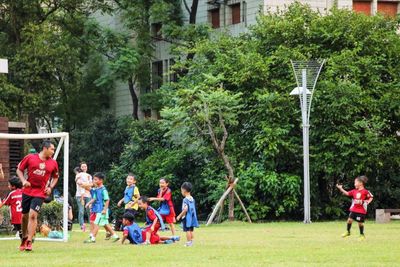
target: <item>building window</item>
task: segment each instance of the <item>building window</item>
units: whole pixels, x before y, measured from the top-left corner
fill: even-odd
[[[379,0],[378,5],[378,13],[380,13],[384,15],[392,17],[396,17],[398,13],[398,2],[380,2]]]
[[[235,3],[237,4],[230,5],[232,17],[232,19],[231,23],[233,24],[237,24],[241,22],[241,7],[240,3]]]
[[[353,1],[353,11],[359,13],[363,13],[367,15],[371,15],[371,1],[361,1],[357,0],[359,1]]]
[[[209,12],[209,14],[212,27],[213,28],[219,28],[220,26],[220,9],[218,8],[207,11]]]
[[[175,61],[174,59],[170,59],[170,66],[169,70],[170,76],[170,82],[177,82],[177,75],[176,70],[172,67],[174,67]]]
[[[163,79],[163,62],[161,61],[157,61],[152,63],[152,85],[151,87],[153,90],[158,89],[161,87]]]
[[[152,37],[160,39],[162,36],[161,30],[162,26],[162,24],[160,23],[152,23],[151,26],[151,33]]]

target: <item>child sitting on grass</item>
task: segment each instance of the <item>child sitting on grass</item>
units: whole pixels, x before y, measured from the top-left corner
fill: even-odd
[[[108,209],[110,200],[107,190],[103,184],[105,177],[104,173],[97,173],[94,175],[93,182],[96,187],[93,198],[85,207],[92,205],[92,210],[96,215],[94,222],[93,230],[91,231],[89,239],[83,243],[95,243],[97,234],[100,226],[103,226],[107,232],[111,233],[112,237],[111,237],[114,242],[119,240],[118,234],[117,236],[109,223],[109,213]]]
[[[124,226],[123,231],[123,235],[121,243],[124,244],[125,241],[128,240],[130,244],[134,244],[138,245],[143,243],[146,244],[146,231],[141,229],[134,221],[134,216],[130,213],[126,212],[128,213],[124,213],[122,222]],[[179,237],[159,237],[153,236],[153,242],[152,244],[160,243],[169,244],[174,242],[179,241]]]
[[[160,241],[164,241],[159,237],[158,232],[159,229],[164,230],[165,226],[162,218],[160,214],[153,208],[149,205],[149,201],[148,197],[142,195],[139,199],[139,207],[146,212],[146,226],[147,226],[143,231],[144,244],[147,245],[160,243]],[[175,240],[179,240],[179,237],[171,237]]]
[[[365,240],[364,229],[364,223],[367,212],[367,205],[371,203],[373,199],[373,195],[366,189],[365,190],[365,185],[368,179],[366,176],[360,176],[354,179],[354,183],[355,189],[348,191],[344,190],[342,185],[336,185],[339,190],[345,195],[352,198],[352,204],[350,208],[350,212],[349,217],[347,221],[347,231],[341,236],[344,238],[350,236],[350,232],[353,220],[357,221],[359,226],[360,236],[360,240]]]
[[[194,227],[199,227],[197,216],[196,208],[194,199],[191,195],[192,188],[192,184],[188,182],[184,182],[181,187],[181,192],[184,197],[182,204],[182,212],[178,215],[176,219],[178,222],[181,218],[182,220],[183,231],[186,232],[187,241],[185,246],[193,246],[194,237],[193,233],[194,231]]]

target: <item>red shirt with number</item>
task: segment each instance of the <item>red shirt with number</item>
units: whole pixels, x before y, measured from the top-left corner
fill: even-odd
[[[368,200],[374,196],[368,191],[369,190],[363,189],[360,190],[354,189],[348,192],[348,196],[353,198],[352,200],[352,204],[349,210],[356,213],[365,214],[367,213],[367,203],[364,201]]]
[[[10,192],[6,199],[3,201],[4,205],[10,206],[11,224],[21,224],[22,220],[22,209],[21,205],[22,201],[22,191],[21,189],[17,189],[11,192]]]
[[[46,196],[45,189],[50,177],[58,178],[58,166],[57,161],[51,158],[45,160],[41,160],[38,154],[28,154],[19,164],[17,168],[23,172],[26,168],[28,171],[28,177],[27,181],[30,182],[31,186],[23,188],[23,194],[34,197],[44,198],[48,197]]]

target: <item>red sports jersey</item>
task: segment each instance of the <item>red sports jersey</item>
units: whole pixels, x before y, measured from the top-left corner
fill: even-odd
[[[28,177],[27,181],[32,185],[23,189],[23,194],[34,197],[46,198],[45,188],[50,177],[58,178],[58,165],[56,161],[51,158],[44,161],[40,159],[39,154],[30,154],[25,157],[18,165],[18,169],[22,171],[28,168]]]
[[[10,192],[6,199],[3,201],[4,205],[10,206],[11,222],[11,224],[21,224],[22,220],[22,206],[21,208],[22,200],[22,191],[21,189],[17,189],[11,192]]]
[[[154,212],[152,208],[151,210],[150,208],[146,210],[146,215],[151,222],[152,224],[154,221],[157,217]],[[159,221],[158,221],[155,226],[154,229],[154,233],[156,233],[161,227],[161,225]],[[151,226],[151,223],[146,229],[146,230],[150,230]]]
[[[170,216],[175,216],[174,206],[172,200],[172,192],[170,188],[166,188],[164,191],[160,190],[159,190],[157,198],[164,198],[167,202],[170,209]]]
[[[367,204],[364,202],[374,196],[368,191],[369,190],[363,189],[360,190],[354,189],[348,192],[348,196],[353,198],[352,203],[352,204],[349,210],[356,213],[365,214],[367,213]]]

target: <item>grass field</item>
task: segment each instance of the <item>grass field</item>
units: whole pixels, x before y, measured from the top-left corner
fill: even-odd
[[[28,266],[32,267],[55,266],[201,266],[323,266],[400,266],[400,222],[394,222],[387,224],[376,224],[369,222],[365,226],[367,239],[363,241],[358,241],[358,228],[353,224],[353,235],[345,240],[340,237],[345,227],[345,222],[335,222],[314,223],[310,225],[292,222],[270,223],[263,224],[227,223],[196,229],[196,237],[195,246],[187,248],[183,246],[185,240],[183,232],[179,232],[183,239],[178,243],[169,245],[140,246],[122,245],[103,240],[104,232],[100,232],[97,244],[82,244],[87,235],[77,230],[72,232],[70,242],[64,243],[36,242],[32,253],[21,252],[17,251],[19,243],[15,241],[0,241],[0,266]]]

